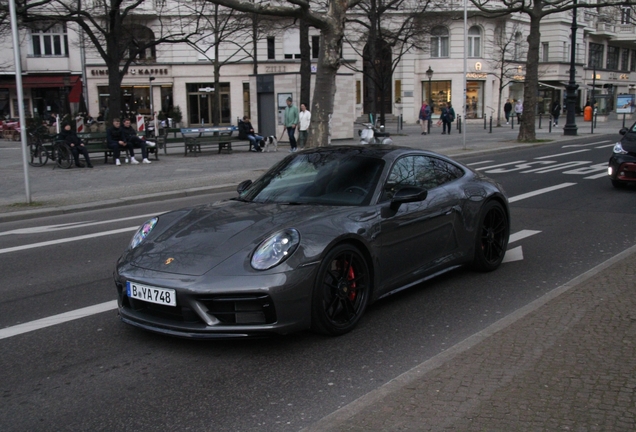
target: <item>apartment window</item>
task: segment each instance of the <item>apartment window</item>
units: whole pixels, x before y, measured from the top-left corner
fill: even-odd
[[[629,60],[630,50],[626,49],[622,49],[621,52],[621,65],[620,70],[623,71],[629,71]]]
[[[549,60],[549,43],[547,42],[543,42],[542,45],[542,61],[544,62],[548,62]]]
[[[472,26],[468,31],[468,57],[481,57],[481,31],[480,27],[476,26]]]
[[[636,50],[631,50],[631,61],[629,71],[636,71]]]
[[[267,40],[267,59],[270,60],[274,60],[275,58],[275,38],[273,37],[268,37]]]
[[[515,35],[514,45],[513,60],[517,61],[521,59],[522,51],[522,36],[521,32],[516,32]]]
[[[198,55],[198,59],[203,61],[208,60],[214,60],[215,56],[215,51],[214,46],[215,42],[215,38],[214,34],[201,34],[195,43]]]
[[[449,33],[447,28],[443,27],[434,27],[431,32],[431,57],[449,57]]]
[[[598,69],[602,69],[603,63],[604,45],[595,43],[589,43],[589,50],[588,67],[590,67]]]
[[[362,103],[362,99],[361,94],[362,96],[361,85],[361,81],[357,80],[359,81],[356,81],[356,104],[358,104],[358,105]]]
[[[288,29],[284,34],[283,41],[284,59],[300,59],[300,32],[298,28],[294,29]]]
[[[609,70],[618,70],[619,68],[619,62],[620,48],[613,46],[608,46],[607,60],[606,64],[606,68]]]
[[[32,55],[36,57],[49,56],[68,56],[68,40],[65,24],[54,24],[35,29],[31,29]]]
[[[251,117],[250,112],[250,88],[249,83],[243,83],[243,115],[249,117]]]
[[[320,36],[312,36],[311,40],[312,46],[312,58],[316,60],[319,56],[320,44]]]
[[[632,23],[631,16],[631,8],[629,7],[623,7],[621,10],[621,24],[630,24]]]

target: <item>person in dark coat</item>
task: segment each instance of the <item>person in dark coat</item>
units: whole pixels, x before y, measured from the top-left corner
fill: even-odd
[[[558,100],[555,100],[552,105],[551,110],[551,114],[553,118],[553,126],[558,126],[558,122],[561,111],[561,106]]]
[[[239,139],[246,139],[250,141],[250,151],[254,152],[258,152],[262,151],[261,144],[263,140],[262,136],[256,134],[248,116],[244,116],[242,120],[243,121],[239,121]]]
[[[114,118],[112,122],[112,126],[107,129],[107,145],[113,152],[113,156],[115,163],[115,165],[120,166],[121,164],[120,159],[120,155],[122,149],[125,153],[125,154],[130,152],[132,155],[132,145],[129,145],[126,141],[125,135],[122,131],[120,120],[119,118]]]
[[[142,156],[142,163],[146,164],[150,164],[151,162],[148,158],[148,153],[147,149],[148,145],[143,139],[137,136],[137,132],[131,125],[131,120],[128,118],[126,118],[121,128],[125,140],[130,147],[129,148],[131,158],[130,160],[131,164],[136,164],[140,163],[134,158],[134,148],[141,148]]]
[[[85,166],[80,163],[79,158],[80,153],[83,155],[86,162],[86,167],[93,168],[93,166],[90,161],[89,153],[84,144],[74,131],[72,131],[70,123],[67,122],[63,123],[63,129],[60,134],[61,139],[63,139],[69,146],[73,155],[76,167],[82,168]]]
[[[509,124],[510,115],[512,111],[512,104],[510,101],[510,99],[507,99],[506,103],[504,105],[504,111],[506,122],[506,124]]]

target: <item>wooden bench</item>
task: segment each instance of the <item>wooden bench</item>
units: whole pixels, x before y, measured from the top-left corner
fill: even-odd
[[[238,134],[238,128],[235,126],[220,126],[218,127],[184,128],[180,129],[184,142],[185,157],[190,153],[196,155],[201,152],[201,148],[205,146],[218,146],[218,154],[225,150],[228,154],[232,152],[232,144],[240,143],[249,147],[250,143],[249,140],[240,139],[235,133]]]
[[[156,143],[158,149],[163,149],[165,155],[167,155],[167,150],[168,144],[178,144],[183,145],[184,141],[184,137],[180,134],[181,128],[164,128],[160,130],[160,135],[156,137]]]
[[[104,163],[108,163],[108,157],[113,155],[113,150],[107,146],[107,132],[88,132],[86,133],[80,133],[76,135],[84,142],[86,148],[89,153],[104,153]],[[154,154],[156,160],[159,160],[157,148],[155,147],[147,146],[148,155]],[[142,138],[145,134],[142,132],[137,135]],[[124,151],[122,147],[121,151]]]

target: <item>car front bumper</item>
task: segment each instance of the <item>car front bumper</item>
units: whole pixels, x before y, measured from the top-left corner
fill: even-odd
[[[613,154],[609,161],[608,173],[612,180],[624,182],[636,182],[636,157],[629,154]]]

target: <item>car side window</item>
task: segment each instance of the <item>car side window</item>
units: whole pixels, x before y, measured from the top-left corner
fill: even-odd
[[[460,168],[443,160],[434,157],[419,155],[401,157],[395,162],[390,172],[386,183],[383,188],[382,201],[390,200],[398,190],[407,186],[411,186],[429,190],[460,177],[464,174]]]

